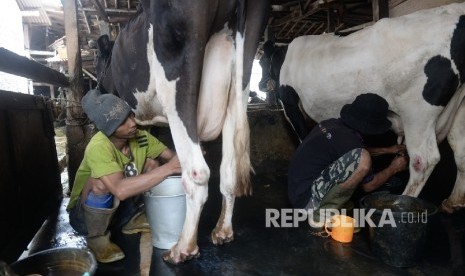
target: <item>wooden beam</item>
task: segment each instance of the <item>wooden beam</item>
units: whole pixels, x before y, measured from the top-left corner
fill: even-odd
[[[334,33],[336,33],[340,31],[341,29],[345,28],[345,23],[342,23],[336,27]]]
[[[289,22],[287,22],[280,30],[276,35],[276,37],[281,37],[281,35],[285,30],[289,24]]]
[[[318,0],[314,1],[316,0],[310,0],[312,1],[307,1],[307,2],[304,7],[304,11],[307,12],[312,10],[319,9],[320,5]]]
[[[303,15],[301,16],[296,16],[295,14],[291,14],[280,19],[279,21],[275,22],[274,26],[278,27],[284,24],[286,24],[290,21],[299,21],[304,19],[320,11],[321,10],[318,6],[317,8],[313,9],[310,10]]]
[[[303,29],[307,26],[308,22],[309,21],[305,21],[301,26],[296,32],[296,34],[295,32],[296,36],[300,36],[302,34],[300,34]]]
[[[303,31],[301,35],[307,35],[312,34],[311,31],[317,24],[316,22],[309,22],[310,24],[310,26],[306,27]]]
[[[32,55],[44,56],[48,56],[52,57],[55,56],[55,52],[51,51],[32,50],[29,50],[29,54]]]
[[[321,34],[324,29],[325,25],[325,23],[321,23],[312,34],[317,35]]]
[[[286,37],[290,37],[290,35],[295,27],[298,23],[299,22],[294,22],[292,26],[290,27],[285,36]]]
[[[108,8],[103,10],[104,11],[107,18],[108,18],[107,12],[108,13],[114,13],[129,14],[131,15],[137,13],[137,11],[136,10],[122,9],[112,9]],[[94,12],[98,14],[100,14],[100,12],[96,9],[83,7],[81,10],[83,10],[87,12]]]
[[[28,59],[28,58],[21,56],[2,47],[0,47],[0,71],[31,79],[35,81],[43,82],[59,86],[68,87],[69,83],[68,78],[64,75],[52,69],[34,61]]]
[[[86,13],[84,10],[81,10],[83,14],[84,20],[87,28],[88,34],[91,34],[91,30],[88,20]],[[78,0],[78,7],[82,8],[82,4],[81,0]]]
[[[106,22],[109,22],[109,19],[107,13],[106,14],[105,9],[98,0],[92,0],[93,5],[95,8],[96,13],[102,18],[100,19]]]
[[[311,3],[313,1],[311,0],[307,0],[303,7],[303,10],[306,11]]]
[[[131,16],[111,16],[109,19],[109,23],[126,23],[130,20]]]
[[[97,81],[97,78],[90,72],[84,68],[82,69],[84,73],[88,75],[89,77],[95,81]]]

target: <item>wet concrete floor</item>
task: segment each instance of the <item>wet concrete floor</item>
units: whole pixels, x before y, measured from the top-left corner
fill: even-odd
[[[462,211],[453,215],[439,213],[429,222],[430,233],[423,259],[417,265],[406,268],[398,268],[386,264],[373,254],[370,248],[368,229],[364,228],[355,235],[351,243],[343,244],[333,240],[312,235],[307,224],[302,222],[299,227],[283,228],[265,228],[265,212],[267,208],[281,209],[290,207],[287,197],[287,176],[283,174],[253,176],[254,196],[237,199],[234,217],[235,241],[222,246],[214,246],[210,241],[210,233],[216,223],[221,207],[221,198],[218,186],[219,178],[211,178],[209,197],[203,211],[199,225],[198,244],[200,248],[200,257],[180,265],[171,265],[162,261],[161,256],[164,250],[153,248],[146,234],[125,235],[118,231],[113,231],[112,238],[126,253],[126,259],[110,264],[98,264],[96,275],[376,275],[465,275],[464,261],[465,243],[465,213]],[[49,248],[70,246],[75,247],[85,247],[85,239],[76,234],[69,225],[68,218],[64,207],[69,199],[65,198],[57,215],[48,220],[31,243],[27,253],[31,254]]]

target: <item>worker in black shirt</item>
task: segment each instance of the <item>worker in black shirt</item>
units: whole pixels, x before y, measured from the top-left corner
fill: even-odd
[[[316,125],[299,146],[291,160],[288,172],[288,193],[291,203],[297,208],[313,209],[313,219],[309,220],[312,226],[318,229],[323,226],[326,218],[320,216],[320,210],[331,209],[340,209],[350,198],[355,190],[360,184],[363,190],[369,192],[375,190],[384,184],[393,175],[406,169],[408,162],[405,145],[395,145],[384,148],[365,148],[363,141],[363,135],[375,135],[387,132],[391,128],[391,123],[387,118],[388,109],[389,105],[386,100],[376,94],[368,93],[357,96],[353,103],[344,105],[340,113],[340,118],[328,119]],[[384,154],[396,154],[388,167],[375,174],[371,170],[372,156]]]

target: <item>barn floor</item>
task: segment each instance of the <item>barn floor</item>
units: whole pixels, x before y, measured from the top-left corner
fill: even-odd
[[[161,255],[164,251],[151,246],[149,234],[124,235],[117,231],[113,231],[113,240],[121,246],[126,255],[126,259],[110,264],[99,264],[96,275],[315,275],[457,275],[464,275],[465,227],[465,212],[460,212],[453,215],[438,214],[430,224],[432,237],[428,243],[424,258],[417,266],[406,268],[397,268],[385,264],[371,254],[367,229],[362,229],[350,244],[341,244],[329,238],[322,238],[310,234],[308,227],[305,223],[296,228],[265,228],[265,208],[288,208],[286,174],[276,175],[257,175],[253,177],[254,195],[250,197],[237,199],[234,217],[235,239],[232,243],[216,247],[209,240],[210,231],[216,223],[221,205],[221,198],[218,187],[219,179],[214,177],[210,182],[210,197],[206,204],[200,221],[198,240],[200,248],[200,257],[178,266],[170,265],[162,261]],[[68,217],[64,208],[69,199],[65,198],[57,216],[48,220],[31,243],[29,249],[29,254],[49,248],[68,246],[84,246],[84,237],[77,236],[68,223]]]
[[[254,166],[258,174],[251,177],[254,191],[253,196],[237,199],[233,221],[236,240],[223,246],[214,246],[210,241],[210,234],[219,216],[221,205],[221,196],[219,190],[218,166],[220,159],[221,145],[217,141],[206,145],[207,152],[206,159],[212,170],[208,200],[204,207],[199,225],[198,242],[201,257],[177,266],[164,263],[161,258],[163,250],[152,247],[150,234],[123,235],[118,229],[112,231],[112,239],[126,252],[126,259],[110,264],[99,264],[95,275],[305,275],[465,275],[465,209],[452,215],[439,213],[430,220],[430,238],[422,261],[415,266],[407,268],[396,268],[383,263],[371,252],[368,229],[365,228],[354,236],[354,240],[348,244],[342,244],[331,239],[315,236],[310,233],[308,224],[302,223],[297,228],[265,228],[265,210],[269,208],[279,209],[290,208],[287,196],[287,163],[284,159],[294,149],[282,147],[290,140],[283,135],[284,120],[281,113],[268,111],[249,115],[254,141],[268,141],[262,144],[252,144],[252,155],[255,162]],[[22,257],[50,248],[65,247],[85,247],[85,238],[76,234],[69,224],[68,217],[65,208],[69,199],[65,197],[56,215],[52,215],[38,232]],[[446,142],[439,146],[442,158],[419,197],[437,205],[450,194],[455,178],[456,169],[451,151]],[[67,190],[67,179],[64,179],[64,191]],[[404,188],[398,187],[396,192],[401,192]],[[272,142],[265,137],[273,137]],[[405,179],[409,176],[399,175]]]

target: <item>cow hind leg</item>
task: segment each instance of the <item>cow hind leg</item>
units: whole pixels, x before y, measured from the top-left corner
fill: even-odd
[[[447,138],[450,145],[454,153],[454,157],[457,168],[457,172],[456,181],[453,189],[449,198],[444,201],[441,207],[445,212],[451,213],[455,211],[456,209],[465,207],[465,141],[463,138],[465,135],[465,102],[462,101],[461,105],[455,117],[451,128],[448,134]]]
[[[234,143],[233,139],[234,135],[235,124],[234,119],[229,112],[229,108],[226,116],[223,129],[223,139],[222,148],[223,154],[220,169],[220,190],[223,196],[222,207],[220,217],[211,235],[212,242],[216,245],[220,245],[226,242],[229,242],[233,240],[232,218],[235,198],[235,192],[237,180],[237,162],[234,150]]]
[[[236,72],[232,77],[229,101],[223,129],[223,153],[222,162],[220,168],[220,190],[223,196],[222,211],[216,226],[211,234],[212,242],[217,245],[232,241],[233,237],[232,218],[235,199],[236,196],[247,195],[251,194],[250,173],[251,167],[249,154],[250,148],[249,140],[250,132],[246,114],[249,88],[242,89],[242,64],[236,63]],[[236,61],[242,58],[240,50],[236,55]]]

